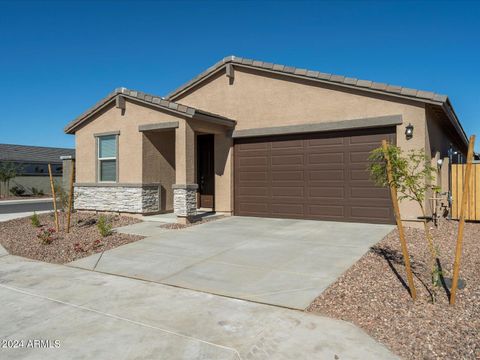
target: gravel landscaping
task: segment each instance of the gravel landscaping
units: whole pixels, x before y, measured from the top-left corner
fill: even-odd
[[[142,236],[122,234],[114,232],[105,237],[101,236],[97,227],[99,216],[94,213],[77,212],[72,215],[71,228],[69,235],[63,231],[65,219],[60,214],[60,233],[54,231],[55,226],[53,212],[37,215],[42,227],[34,227],[29,217],[7,221],[0,223],[0,244],[11,254],[41,261],[63,264],[100,252],[142,239]],[[113,228],[130,225],[141,221],[132,217],[115,215],[104,215],[108,225]]]
[[[466,281],[465,289],[457,291],[456,306],[448,306],[448,287],[438,288],[436,303],[432,305],[429,269],[429,253],[421,229],[406,229],[408,247],[414,271],[418,300],[413,304],[405,284],[406,278],[400,244],[397,231],[393,231],[375,246],[312,303],[307,310],[351,322],[362,328],[373,337],[404,359],[480,359],[480,223],[467,223],[465,229],[465,234],[461,270],[461,278]],[[456,241],[458,223],[453,221],[445,221],[433,231],[439,251],[439,258],[445,278],[451,277]]]

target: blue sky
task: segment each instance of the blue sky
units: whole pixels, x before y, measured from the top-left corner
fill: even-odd
[[[30,1],[0,1],[0,143],[71,147],[74,143],[73,136],[63,134],[63,126],[117,87],[123,86],[163,96],[225,56],[234,55],[448,94],[468,135],[480,133],[480,40],[480,2],[355,1],[351,2],[270,2],[252,1],[230,2],[196,1],[192,2],[128,1]]]

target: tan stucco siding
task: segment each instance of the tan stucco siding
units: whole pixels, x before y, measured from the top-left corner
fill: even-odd
[[[233,161],[232,157],[233,153],[233,139],[225,133],[223,134],[215,134],[214,143],[214,147],[215,155],[214,159],[215,167],[215,210],[219,212],[231,213],[233,208]]]
[[[444,121],[432,108],[427,106],[426,111],[427,135],[427,149],[430,149],[430,153],[432,160],[432,166],[437,167],[437,160],[442,159],[443,163],[439,169],[436,185],[440,187],[442,192],[446,192],[449,191],[449,177],[450,175],[448,169],[449,163],[448,152],[451,145],[456,150],[465,153],[465,146],[451,124]]]
[[[143,136],[143,172],[142,183],[146,184],[153,183],[160,183],[160,202],[162,211],[169,211],[173,210],[173,193],[172,186],[175,182],[175,134],[174,130],[159,132],[145,132]]]
[[[426,147],[425,107],[423,103],[400,99],[392,97],[325,85],[301,80],[297,80],[283,76],[266,75],[257,71],[247,71],[243,70],[235,70],[235,78],[233,84],[229,84],[229,79],[222,73],[209,80],[174,101],[222,115],[238,121],[235,130],[293,125],[334,121],[350,120],[389,115],[402,115],[404,124],[397,127],[397,144],[406,150]],[[415,137],[407,141],[404,136],[405,126],[408,122],[415,126]]]
[[[448,123],[432,110],[432,108],[427,106],[426,111],[427,130],[428,138],[427,140],[432,150],[432,154],[437,151],[440,152],[441,157],[448,157],[448,150],[451,144],[456,150],[458,150],[463,153],[467,151],[464,143],[460,140],[452,125]]]
[[[252,70],[236,69],[233,85],[223,73],[219,74],[174,100],[180,103],[222,115],[237,121],[236,130],[304,124],[357,119],[390,115],[402,115],[404,124],[397,126],[397,144],[405,150],[426,148],[427,131],[425,117],[425,107],[423,103],[395,98],[390,96],[369,93],[300,80],[294,80],[290,77],[271,75]],[[400,205],[405,218],[414,218],[419,215],[418,205],[405,202]],[[232,186],[228,180],[216,185],[217,203],[220,196],[230,198]],[[414,138],[408,140],[404,137],[405,127],[410,122],[415,128]],[[228,162],[232,162],[232,151],[227,151]]]
[[[152,179],[147,170],[144,175],[142,164],[143,156],[143,134],[137,130],[139,125],[164,122],[179,121],[178,117],[162,112],[144,105],[137,104],[130,101],[126,101],[126,108],[123,116],[120,109],[115,108],[113,104],[99,114],[88,123],[75,132],[77,165],[76,168],[76,182],[81,183],[96,183],[96,158],[97,154],[96,145],[95,134],[115,131],[119,131],[118,142],[118,169],[119,173],[118,180],[119,183],[143,183],[144,177]],[[157,173],[161,170],[156,170]]]
[[[425,120],[424,107],[422,103],[374,94],[305,81],[293,79],[283,76],[271,75],[256,71],[240,69],[235,71],[235,77],[233,84],[229,85],[229,79],[222,73],[203,83],[198,87],[174,100],[180,103],[222,115],[238,121],[236,130],[332,121],[337,121],[398,114],[404,115],[404,122],[416,122]]]

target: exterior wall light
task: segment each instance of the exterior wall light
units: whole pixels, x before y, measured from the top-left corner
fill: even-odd
[[[438,159],[437,162],[438,167],[441,168],[441,167],[443,163],[443,159]]]
[[[413,131],[414,127],[410,122],[406,127],[405,133],[406,137],[407,140],[411,139],[413,136]]]

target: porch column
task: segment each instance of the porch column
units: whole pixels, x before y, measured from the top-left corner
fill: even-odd
[[[197,203],[196,198],[196,194],[198,186],[195,182],[195,134],[188,120],[180,121],[179,126],[175,131],[175,174],[176,182],[173,186],[174,200],[174,212],[177,216],[179,222],[185,223],[190,221],[192,216],[196,215]]]

